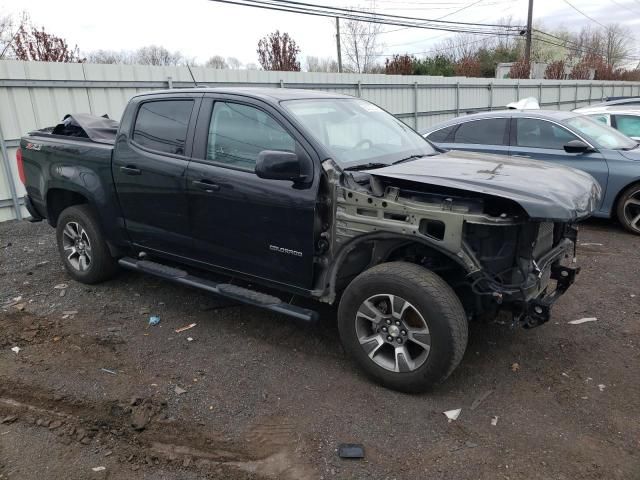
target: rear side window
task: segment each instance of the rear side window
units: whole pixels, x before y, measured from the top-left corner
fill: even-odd
[[[460,124],[454,135],[454,143],[465,144],[498,145],[508,145],[506,132],[509,118],[497,118],[490,119],[471,121]]]
[[[518,118],[516,132],[516,145],[524,147],[564,150],[564,145],[573,140],[579,140],[576,136],[564,128],[550,122],[544,120],[524,118]]]
[[[207,151],[207,159],[245,170],[254,170],[258,155],[262,150],[295,151],[295,141],[272,117],[261,110],[246,105],[224,102],[215,102],[209,129]]]
[[[458,125],[453,125],[433,132],[427,136],[427,139],[435,143],[446,143],[451,141],[451,135],[457,126]]]
[[[137,144],[150,149],[171,154],[184,155],[188,126],[194,104],[193,100],[163,100],[143,103],[140,107],[134,127],[133,140]]]
[[[616,115],[615,117],[617,129],[624,134],[630,137],[640,137],[640,116],[624,115]]]

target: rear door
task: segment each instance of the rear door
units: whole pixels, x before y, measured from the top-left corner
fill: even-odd
[[[547,120],[537,118],[517,117],[512,119],[510,156],[536,160],[540,160],[559,164],[585,171],[593,176],[599,183],[603,190],[603,197],[607,186],[609,170],[605,157],[599,152],[593,152],[577,154],[573,153],[567,153],[564,149],[564,145],[573,140],[585,141],[563,126]]]
[[[256,176],[255,167],[258,154],[264,150],[294,151],[299,157],[315,155],[302,136],[272,107],[257,100],[236,96],[205,96],[199,117],[196,135],[196,147],[187,175],[191,235],[193,236],[193,258],[202,263],[308,290],[312,288],[315,214],[319,174],[315,173],[313,182],[308,185],[296,185],[290,181],[263,179]]]
[[[443,148],[450,150],[461,150],[487,153],[508,155],[509,147],[509,119],[506,117],[497,117],[495,118],[490,118],[467,121],[430,134],[427,138]]]
[[[130,123],[122,126],[125,135],[119,135],[114,152],[112,170],[115,184],[127,231],[131,241],[142,250],[149,250],[187,257],[191,247],[188,218],[186,183],[185,176],[191,153],[193,132],[200,99],[189,95],[178,94],[174,96],[138,97],[129,107],[133,112],[127,111],[124,117],[131,119]]]

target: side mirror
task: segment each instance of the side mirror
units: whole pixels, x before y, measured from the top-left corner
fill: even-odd
[[[265,150],[259,152],[255,168],[256,175],[260,178],[276,180],[283,180],[298,181],[303,180],[307,177],[302,174],[300,161],[296,153],[285,151]]]
[[[571,153],[580,154],[594,151],[592,147],[580,140],[572,140],[563,146],[566,153]]]

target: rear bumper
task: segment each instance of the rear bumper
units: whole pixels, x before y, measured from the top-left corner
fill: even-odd
[[[38,222],[43,220],[44,218],[39,214],[32,201],[27,194],[24,198],[24,204],[26,208],[30,215],[31,216],[27,220],[31,222]]]

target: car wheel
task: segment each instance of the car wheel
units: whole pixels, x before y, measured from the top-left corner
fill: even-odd
[[[450,286],[436,274],[418,265],[401,262],[393,262],[379,265],[364,272],[354,279],[344,292],[338,309],[338,326],[343,345],[367,375],[386,387],[407,392],[425,391],[446,379],[461,361],[466,348],[468,333],[468,323],[462,304]]]
[[[617,217],[624,227],[629,231],[636,234],[640,234],[640,184],[636,184],[625,190],[618,200],[617,209]]]
[[[92,210],[88,205],[76,205],[65,209],[59,216],[56,229],[58,249],[65,267],[72,278],[80,282],[90,284],[98,283],[113,277],[118,268],[116,259],[111,256],[109,249],[105,242],[98,223]]]

